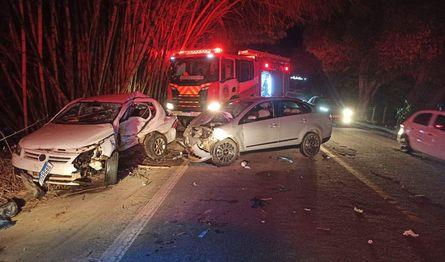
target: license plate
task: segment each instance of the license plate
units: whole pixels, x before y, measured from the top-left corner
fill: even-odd
[[[43,185],[46,179],[53,167],[53,164],[47,161],[47,162],[44,163],[40,172],[39,173],[39,177],[38,181],[40,185],[40,186],[44,186]]]

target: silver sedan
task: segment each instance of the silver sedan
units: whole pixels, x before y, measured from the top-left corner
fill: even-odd
[[[185,142],[189,149],[190,160],[199,162],[210,160],[217,165],[228,165],[234,162],[241,152],[264,149],[294,146],[299,146],[302,154],[309,157],[315,156],[319,151],[321,144],[329,140],[332,132],[332,124],[330,118],[325,114],[318,113],[311,105],[295,98],[272,97],[266,98],[244,98],[230,101],[218,112],[205,112],[193,120],[184,132]]]

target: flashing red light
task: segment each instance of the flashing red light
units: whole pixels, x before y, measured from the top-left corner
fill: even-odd
[[[214,48],[213,51],[214,53],[219,54],[217,53],[222,53],[223,49],[222,51],[222,48],[216,47],[218,48]]]
[[[269,68],[269,64],[267,63],[266,62],[264,66],[266,67],[264,68]]]
[[[289,67],[287,66],[283,69],[285,69],[285,71],[289,71]]]

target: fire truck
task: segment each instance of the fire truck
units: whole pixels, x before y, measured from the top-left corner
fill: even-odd
[[[173,114],[184,117],[195,117],[205,110],[216,111],[220,109],[223,103],[234,98],[250,96],[284,96],[289,86],[290,59],[284,57],[250,49],[240,51],[236,54],[225,53],[220,47],[212,49],[183,50],[173,54],[170,58],[171,62],[171,72],[167,95],[166,108]]]

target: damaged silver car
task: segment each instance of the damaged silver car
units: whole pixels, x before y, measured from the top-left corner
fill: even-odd
[[[189,149],[189,156],[192,161],[200,162],[210,160],[215,164],[220,166],[229,165],[234,162],[241,152],[264,149],[294,146],[299,146],[302,154],[309,157],[315,156],[319,151],[321,144],[330,140],[332,129],[332,123],[329,117],[316,111],[313,106],[298,99],[288,98],[258,97],[260,98],[243,98],[230,101],[218,112],[205,112],[193,120],[184,132],[185,144]]]
[[[138,144],[143,144],[146,152],[151,159],[161,158],[166,151],[167,144],[175,140],[177,120],[175,116],[168,116],[158,101],[138,92],[128,94],[121,94],[100,96],[78,99],[68,104],[52,119],[41,128],[20,140],[14,151],[12,158],[12,165],[20,172],[29,175],[33,180],[41,185],[47,184],[76,185],[98,181],[107,184],[114,184],[118,181],[117,175],[119,152],[127,149]]]

